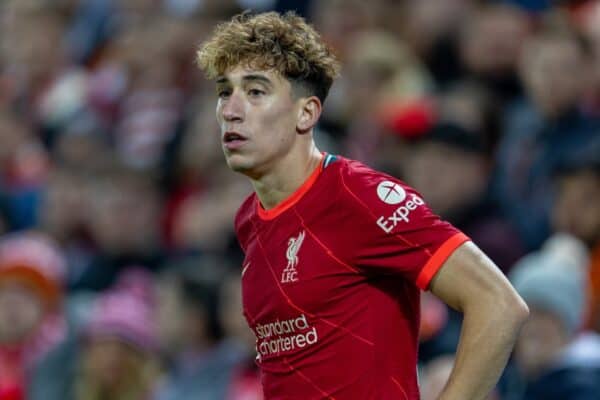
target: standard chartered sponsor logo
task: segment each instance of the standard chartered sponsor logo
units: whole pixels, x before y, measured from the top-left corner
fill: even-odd
[[[306,347],[306,346],[314,344],[318,341],[318,336],[316,327],[309,325],[305,315],[301,314],[300,316],[282,321],[278,320],[264,324],[257,324],[254,329],[258,340],[257,349],[260,354],[264,356]]]
[[[410,216],[411,211],[415,210],[418,206],[424,205],[424,201],[416,195],[412,194],[409,200],[403,203],[402,205],[395,209],[393,213],[389,217],[380,216],[377,222],[378,226],[382,229],[387,233],[389,233],[402,221],[408,223],[410,220],[409,216]]]

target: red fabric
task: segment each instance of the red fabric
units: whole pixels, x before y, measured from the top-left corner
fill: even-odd
[[[38,328],[38,329],[20,343],[13,344],[9,346],[5,344],[0,344],[0,400],[25,400],[25,396],[27,381],[27,377],[33,366],[65,337],[66,329],[65,321],[61,316],[54,314],[49,314]]]
[[[236,231],[245,254],[242,287],[245,318],[257,336],[258,365],[261,370],[265,399],[379,399],[419,399],[416,371],[418,331],[420,319],[419,287],[426,288],[431,278],[452,251],[468,238],[432,213],[416,192],[397,179],[372,170],[357,162],[341,158],[322,170],[312,186],[291,206],[269,221],[257,216],[256,195],[252,195],[244,202],[236,218]]]
[[[247,368],[243,368],[236,372],[233,377],[228,391],[227,400],[263,400],[262,389],[259,372],[254,366],[248,366]]]
[[[177,242],[176,227],[177,220],[180,216],[181,210],[188,199],[195,195],[202,193],[203,189],[202,185],[196,183],[191,184],[184,184],[173,191],[167,200],[161,222],[162,226],[163,240],[170,249],[176,249],[182,245]]]
[[[433,126],[437,118],[436,114],[435,105],[429,99],[422,99],[409,102],[402,104],[391,104],[383,107],[381,114],[384,125],[392,132],[398,135],[409,139],[414,138],[419,138],[429,131]]]
[[[25,378],[23,356],[20,348],[10,348],[0,347],[0,400],[24,400]]]
[[[23,386],[16,384],[13,385],[9,384],[8,386],[4,386],[0,387],[0,399],[5,400],[24,400],[25,398],[24,390]]]
[[[589,292],[587,310],[588,314],[587,319],[587,327],[600,333],[600,243],[593,248],[590,256],[589,273]]]

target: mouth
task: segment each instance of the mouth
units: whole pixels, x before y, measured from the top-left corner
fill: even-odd
[[[228,143],[236,141],[244,141],[248,139],[244,136],[236,132],[230,131],[229,131],[225,133],[223,137],[223,141],[224,143]]]
[[[222,140],[225,148],[229,150],[235,150],[241,146],[247,141],[246,137],[236,132],[228,131],[223,136]]]

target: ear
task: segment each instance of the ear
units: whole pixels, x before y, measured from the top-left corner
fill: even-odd
[[[307,133],[315,126],[317,122],[320,117],[322,110],[322,105],[320,100],[315,96],[308,97],[299,99],[300,103],[298,114],[298,118],[296,128],[297,132],[301,134]]]

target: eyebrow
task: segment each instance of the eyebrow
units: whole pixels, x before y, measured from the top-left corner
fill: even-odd
[[[265,76],[260,74],[249,74],[242,77],[242,81],[256,81],[264,83],[272,87],[273,83],[273,82]],[[216,84],[222,84],[229,83],[229,79],[224,76],[220,77],[216,79]]]
[[[272,85],[272,81],[265,76],[264,75],[256,74],[250,74],[243,77],[242,80],[247,81],[257,81],[270,85]]]

